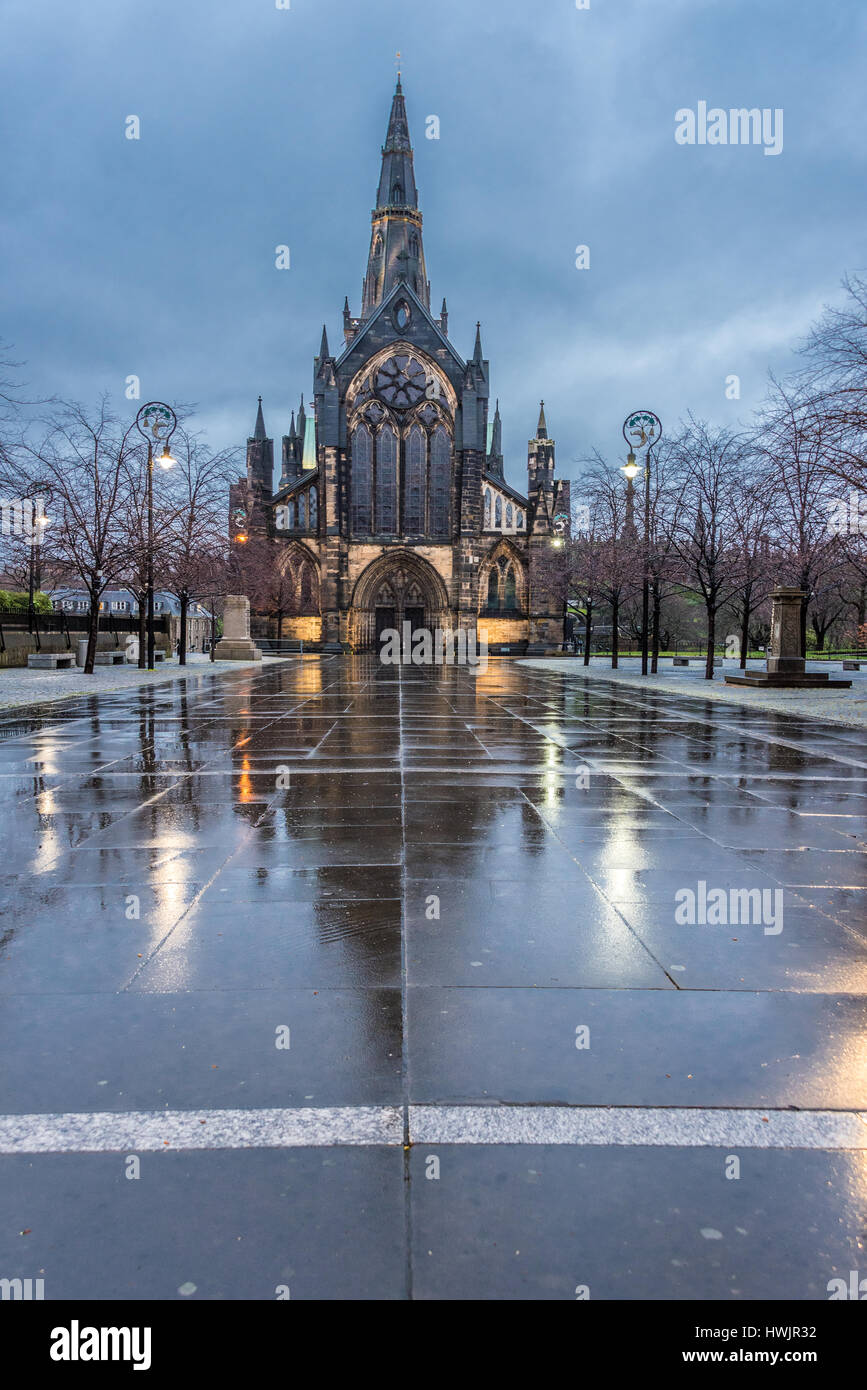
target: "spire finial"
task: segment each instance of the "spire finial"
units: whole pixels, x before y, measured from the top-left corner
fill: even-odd
[[[547,428],[544,407],[544,399],[540,403],[540,412],[537,430],[537,438],[547,438]]]
[[[258,396],[258,407],[255,427],[253,437],[258,440],[262,440],[266,439],[266,435],[262,407],[262,395]]]

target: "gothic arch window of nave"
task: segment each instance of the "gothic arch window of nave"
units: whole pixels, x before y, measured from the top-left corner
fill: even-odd
[[[482,575],[480,587],[480,606],[491,612],[518,612],[520,607],[519,596],[522,588],[520,575],[516,561],[501,553],[490,565],[486,572]]]
[[[452,389],[446,378],[420,354],[386,348],[369,363],[350,386],[347,396],[349,455],[350,527],[353,535],[425,537],[447,540],[451,532],[452,445],[454,400]]]

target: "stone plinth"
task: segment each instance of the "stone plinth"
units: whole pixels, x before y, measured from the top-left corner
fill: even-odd
[[[247,596],[226,596],[224,605],[223,636],[215,648],[215,658],[222,660],[254,661],[261,660],[262,654],[250,638],[250,606]]]
[[[851,688],[851,680],[831,680],[827,673],[806,673],[804,659],[801,655],[801,606],[805,596],[802,590],[786,587],[779,587],[773,591],[770,647],[764,672],[754,671],[725,675],[725,683],[755,687],[828,689]]]

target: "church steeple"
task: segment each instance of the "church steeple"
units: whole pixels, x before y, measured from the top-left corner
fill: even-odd
[[[372,229],[367,272],[364,280],[361,318],[366,319],[388,294],[397,282],[408,283],[426,308],[430,307],[429,284],[427,280],[422,241],[422,216],[418,208],[418,194],[415,181],[413,155],[401,82],[399,76],[390,114],[385,144],[382,149],[382,160],[376,207],[372,214]]]
[[[263,415],[261,394],[258,398],[258,408],[253,438],[260,441],[267,439]]]

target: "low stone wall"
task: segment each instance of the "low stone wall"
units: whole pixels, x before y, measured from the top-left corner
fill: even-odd
[[[28,654],[37,652],[35,635],[16,629],[4,629],[4,638],[6,650],[0,653],[0,668],[27,667]],[[71,651],[76,654],[78,640],[86,638],[87,633],[71,630],[70,635],[72,646],[68,647],[63,633],[41,633],[39,650],[44,653]],[[101,632],[98,636],[98,650],[103,651],[119,647],[123,649],[128,634],[119,634],[117,643],[114,634]],[[155,635],[155,646],[169,657],[172,653],[169,636],[158,631]]]

